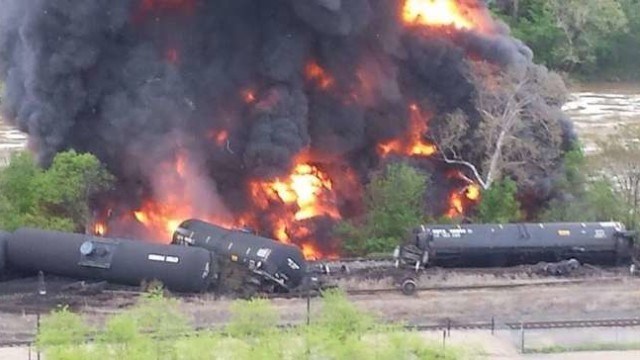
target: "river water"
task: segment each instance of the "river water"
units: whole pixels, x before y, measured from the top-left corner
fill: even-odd
[[[569,102],[565,105],[564,110],[571,118],[584,146],[586,154],[598,152],[597,142],[606,140],[608,136],[615,134],[624,134],[625,127],[640,125],[640,84],[622,84],[600,83],[573,87]]]
[[[626,125],[640,124],[640,84],[599,83],[573,86],[569,102],[565,106],[565,111],[574,121],[575,128],[581,138],[586,153],[596,153],[598,149],[597,143],[606,139],[607,136],[623,130]],[[6,124],[0,118],[0,165],[6,164],[12,151],[24,148],[27,138],[25,134]]]

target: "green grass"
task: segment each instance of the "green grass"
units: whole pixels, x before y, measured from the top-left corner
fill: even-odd
[[[241,359],[292,359],[377,359],[456,360],[466,358],[463,350],[453,347],[443,349],[441,344],[427,342],[419,333],[406,330],[401,325],[387,325],[358,309],[339,292],[327,293],[323,298],[322,311],[312,319],[311,324],[288,328],[277,327],[280,322],[279,315],[268,300],[237,301],[231,308],[231,320],[224,328],[206,331],[196,331],[180,310],[182,303],[166,299],[158,292],[142,299],[139,305],[108,318],[104,326],[90,327],[81,315],[73,313],[65,308],[43,318],[37,344],[48,360],[101,359],[128,360],[165,359],[170,360]]]

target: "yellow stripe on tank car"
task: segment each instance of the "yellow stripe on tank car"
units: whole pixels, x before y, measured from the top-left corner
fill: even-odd
[[[558,235],[563,236],[570,236],[571,233],[570,230],[558,230]]]

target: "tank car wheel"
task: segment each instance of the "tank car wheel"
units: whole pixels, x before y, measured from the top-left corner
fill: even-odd
[[[407,278],[402,281],[401,288],[403,294],[409,296],[414,294],[417,288],[416,280],[413,278]]]

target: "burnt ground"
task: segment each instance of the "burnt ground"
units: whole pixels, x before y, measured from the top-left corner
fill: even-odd
[[[598,268],[586,266],[567,276],[553,277],[537,274],[531,266],[504,269],[431,269],[420,277],[419,287],[463,287],[457,290],[435,290],[423,291],[408,297],[397,292],[365,295],[350,295],[350,299],[359,307],[387,320],[418,324],[432,324],[489,322],[493,316],[498,324],[506,322],[584,319],[604,319],[640,317],[640,278],[631,278],[625,268]],[[0,344],[32,339],[36,326],[36,313],[43,313],[62,305],[83,313],[91,323],[98,325],[108,316],[135,304],[140,294],[137,288],[108,285],[103,283],[84,283],[68,279],[46,277],[47,295],[37,296],[38,278],[18,279],[0,283]],[[198,328],[223,325],[229,318],[229,307],[233,300],[228,297],[218,297],[213,294],[178,295],[184,312]],[[374,269],[365,274],[346,276],[335,280],[343,289],[389,288],[393,280]],[[306,299],[273,299],[272,304],[280,314],[283,322],[292,323],[306,321]],[[518,284],[525,286],[510,288],[463,289],[466,286],[503,285]],[[321,308],[321,300],[314,297],[311,301],[312,315]],[[568,279],[580,279],[586,281],[579,284],[560,284]],[[556,285],[536,285],[542,281],[546,283],[557,281]]]

